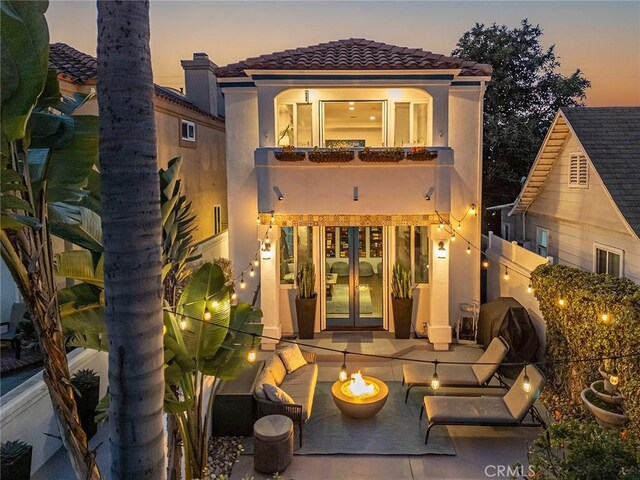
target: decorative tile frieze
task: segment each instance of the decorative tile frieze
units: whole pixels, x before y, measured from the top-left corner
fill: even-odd
[[[280,226],[385,226],[410,225],[423,226],[449,222],[449,213],[440,213],[440,217],[436,214],[425,214],[421,215],[411,214],[407,215],[399,214],[395,214],[385,215],[381,214],[365,215],[343,214],[283,214],[275,212],[274,215],[274,224]],[[261,225],[268,225],[271,220],[271,213],[261,213],[259,216]]]

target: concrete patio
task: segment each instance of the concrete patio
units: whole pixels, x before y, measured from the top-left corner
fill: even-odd
[[[518,463],[527,468],[527,445],[540,433],[540,429],[520,428],[462,427],[447,427],[456,452],[455,456],[426,455],[420,456],[330,455],[294,455],[292,463],[283,474],[284,479],[307,480],[370,480],[375,479],[414,480],[430,478],[445,479],[469,479],[500,478],[498,472]],[[332,341],[332,333],[322,333],[312,340],[300,341],[311,345],[386,355],[429,360],[475,361],[482,353],[482,349],[473,346],[455,345],[447,352],[435,352],[427,341],[422,339],[396,340],[390,333],[374,333],[373,343],[360,343],[353,341],[338,344]],[[362,367],[363,372],[386,381],[402,381],[402,360],[371,359],[350,354],[346,360],[349,372]],[[73,479],[65,454],[61,450],[31,478],[38,480],[54,478],[58,480]],[[319,362],[319,381],[335,381],[342,362],[342,354],[317,350]],[[231,478],[235,480],[253,477],[257,480],[273,477],[257,473],[253,470],[253,456],[242,455],[233,469]],[[96,445],[107,440],[99,450],[98,463],[106,473],[110,465],[107,432],[103,426],[91,443]],[[467,395],[487,395],[496,394],[496,390],[475,390],[448,389],[452,393],[463,393]],[[413,391],[417,394],[427,393],[428,389],[416,387]],[[270,352],[261,352],[260,357],[267,358]]]

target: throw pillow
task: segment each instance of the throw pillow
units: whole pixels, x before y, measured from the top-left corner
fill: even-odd
[[[272,355],[271,359],[270,359],[265,368],[267,368],[271,373],[276,382],[276,385],[280,385],[283,381],[286,375],[286,369],[282,361],[278,355]]]
[[[301,367],[307,364],[307,362],[302,354],[301,350],[297,344],[293,344],[283,349],[278,351],[278,353],[286,369],[287,373],[291,373]]]
[[[263,399],[267,399],[266,395],[264,391],[264,387],[266,384],[276,386],[276,381],[269,369],[265,368],[264,367],[256,383],[255,393],[258,398]]]
[[[295,403],[293,399],[284,391],[278,387],[268,384],[264,384],[264,391],[268,400],[278,403],[291,404]]]

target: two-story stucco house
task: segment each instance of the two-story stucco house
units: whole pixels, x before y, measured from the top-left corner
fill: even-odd
[[[230,243],[230,254],[236,273],[245,270],[240,298],[250,301],[259,284],[265,335],[277,338],[298,331],[295,310],[295,275],[303,262],[313,261],[317,274],[315,289],[319,294],[315,330],[394,330],[390,302],[391,269],[397,262],[409,269],[415,286],[414,324],[418,332],[427,334],[437,349],[447,349],[452,338],[450,326],[458,316],[460,304],[479,300],[479,253],[480,225],[483,95],[492,70],[490,66],[439,55],[416,48],[405,48],[362,39],[347,39],[265,55],[213,69],[217,84],[223,95],[227,137],[227,177]],[[398,147],[394,155],[408,158],[386,162],[370,162],[364,148]],[[251,277],[252,262],[266,233],[270,239],[270,255],[258,255],[260,264]],[[277,154],[284,148],[301,154],[289,161]],[[453,239],[447,221],[454,222],[458,240]],[[274,346],[264,339],[265,349]]]
[[[554,262],[590,271],[628,278],[640,284],[640,107],[577,107],[560,109],[549,130],[518,198],[503,218],[503,236],[505,224],[511,232],[509,240],[518,240],[541,255],[553,257]]]

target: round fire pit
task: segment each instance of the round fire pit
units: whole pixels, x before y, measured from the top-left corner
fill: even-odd
[[[357,381],[362,380],[366,386],[366,390],[361,393],[357,390],[355,395],[349,387],[354,382],[352,375],[352,380],[343,381],[336,381],[333,385],[331,390],[334,401],[339,410],[345,415],[352,418],[368,418],[375,415],[382,409],[386,402],[388,394],[388,386],[382,381],[373,377],[365,376],[361,376]]]

